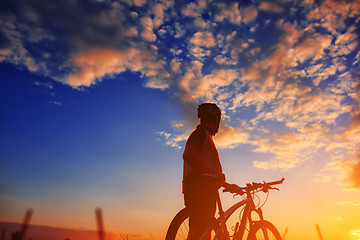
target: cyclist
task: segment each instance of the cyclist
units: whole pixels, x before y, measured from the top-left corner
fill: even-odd
[[[225,176],[222,172],[222,168],[220,163],[217,149],[211,137],[218,132],[221,116],[221,112],[218,106],[212,103],[204,103],[198,106],[198,118],[200,118],[200,123],[190,135],[187,141],[183,155],[184,164],[183,173],[183,190],[185,205],[189,210],[189,231],[188,240],[198,240],[206,229],[215,220],[214,215],[216,210],[217,192],[219,187],[225,180]],[[211,238],[209,233],[208,239]]]

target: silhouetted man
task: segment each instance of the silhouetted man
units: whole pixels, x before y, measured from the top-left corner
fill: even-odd
[[[198,118],[200,118],[200,125],[192,132],[187,141],[183,155],[184,162],[183,175],[183,189],[185,204],[190,213],[189,222],[189,231],[188,240],[198,240],[204,232],[213,222],[216,209],[216,205],[219,183],[225,182],[225,177],[222,170],[217,149],[211,137],[218,132],[221,116],[221,112],[217,105],[212,103],[204,103],[198,106]],[[210,239],[210,235],[206,238]]]

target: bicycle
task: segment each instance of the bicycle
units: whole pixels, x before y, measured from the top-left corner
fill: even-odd
[[[264,219],[261,207],[266,203],[268,196],[262,206],[257,207],[254,202],[254,198],[258,192],[263,192],[269,194],[269,190],[275,189],[276,190],[280,189],[271,186],[275,185],[282,184],[285,179],[284,177],[280,181],[257,183],[249,183],[244,187],[240,187],[235,184],[223,183],[224,188],[223,192],[229,192],[241,196],[245,194],[244,198],[236,203],[227,210],[223,211],[222,205],[220,200],[220,196],[218,191],[218,199],[217,203],[219,216],[216,220],[215,224],[207,229],[199,240],[201,240],[211,232],[213,233],[212,240],[241,240],[246,238],[248,240],[260,240],[264,239],[269,240],[275,239],[276,240],[281,240],[280,234],[274,225],[268,221]],[[188,231],[189,230],[188,223],[189,214],[187,209],[185,207],[175,215],[169,226],[166,236],[166,240],[170,240],[187,239]],[[239,216],[240,222],[237,222],[231,229],[232,234],[229,233],[226,224],[229,219],[234,213],[237,210],[243,206]],[[253,220],[252,213],[257,213],[259,220]]]

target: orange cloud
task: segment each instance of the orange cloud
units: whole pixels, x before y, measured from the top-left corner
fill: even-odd
[[[347,16],[352,16],[356,14],[359,14],[360,10],[358,1],[352,1],[352,2],[332,0],[325,0],[319,8],[315,8],[308,13],[307,16],[308,20],[315,20],[320,21],[320,25],[325,28],[332,33],[336,33],[338,29],[344,29],[345,25],[344,21]]]
[[[360,201],[344,201],[336,203],[339,205],[350,206],[352,206],[356,207],[360,206]]]
[[[199,3],[197,4],[193,2],[192,2],[187,5],[182,9],[182,13],[184,16],[199,17],[200,15],[201,10],[206,6],[206,2],[204,1],[199,1]]]
[[[266,11],[276,12],[278,13],[282,11],[284,9],[278,5],[274,3],[269,1],[265,1],[260,4],[259,9]]]
[[[239,9],[238,3],[234,3],[228,8],[226,8],[226,5],[221,3],[219,3],[219,8],[222,9],[218,15],[216,15],[215,20],[221,22],[225,20],[223,19],[228,19],[231,23],[238,24],[240,24],[242,19]]]
[[[8,55],[9,57],[12,53],[11,49],[1,49],[0,52],[0,62],[4,61],[7,57]]]
[[[238,74],[235,70],[229,69],[225,70],[223,69],[219,69],[221,70],[216,70],[211,74],[205,76],[198,81],[198,84],[194,92],[197,96],[199,98],[206,96],[207,99],[212,100],[214,96],[214,95],[219,93],[219,89],[220,87],[229,86],[234,80],[238,78]]]
[[[316,135],[319,133],[315,133],[315,135],[308,134],[304,134],[293,132],[289,132],[285,133],[270,133],[270,138],[265,138],[251,142],[258,147],[253,151],[257,152],[268,153],[272,153],[276,156],[268,161],[255,161],[254,164],[255,167],[266,169],[286,169],[293,168],[306,161],[309,159],[309,155],[319,146],[319,139]]]
[[[74,55],[71,60],[72,64],[79,70],[76,72],[71,74],[65,79],[66,83],[74,87],[85,86],[89,86],[93,84],[97,81],[101,81],[101,78],[107,75],[117,74],[129,69],[136,72],[140,72],[146,76],[150,77],[148,84],[150,87],[164,88],[168,87],[167,83],[162,79],[167,77],[167,73],[162,70],[162,66],[163,62],[157,61],[154,55],[147,50],[141,50],[137,48],[131,48],[123,50],[95,48],[93,48]],[[151,77],[156,76],[157,74],[158,79],[151,79]]]
[[[155,15],[153,23],[154,23],[154,27],[157,28],[163,23],[164,16],[164,12],[166,8],[166,6],[165,5],[161,3],[157,3],[154,7],[154,13]]]
[[[196,32],[192,38],[191,38],[190,42],[195,45],[199,46],[208,47],[208,48],[211,47],[215,46],[215,40],[213,34],[210,32]]]
[[[156,36],[153,31],[153,22],[151,18],[149,17],[145,17],[141,19],[141,23],[143,28],[143,30],[141,34],[142,38],[147,41],[154,41],[156,40]]]
[[[146,2],[146,0],[134,0],[134,4],[137,6],[141,6],[140,7],[144,5]]]
[[[249,23],[256,19],[258,13],[256,8],[254,7],[248,7],[244,9],[243,10],[243,17],[242,21],[248,24]]]
[[[224,69],[214,70],[214,72],[205,76],[202,75],[196,64],[194,64],[193,69],[189,69],[179,83],[179,87],[184,91],[181,98],[184,101],[194,101],[197,99],[203,98],[207,101],[219,101],[227,99],[223,94],[227,94],[225,90],[221,90],[220,88],[229,86],[238,78],[238,74],[235,70],[231,69]]]
[[[219,130],[219,132],[214,138],[214,140],[219,148],[233,148],[239,145],[239,144],[243,144],[248,142],[249,134],[241,129],[237,129],[227,125],[222,124]]]
[[[312,57],[316,60],[321,59],[324,54],[324,50],[328,48],[330,46],[332,38],[330,35],[320,35],[316,34],[310,38],[308,38],[301,42],[294,50],[294,52],[295,58],[302,62]]]

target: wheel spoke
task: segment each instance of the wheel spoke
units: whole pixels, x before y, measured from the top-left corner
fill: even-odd
[[[270,222],[266,221],[262,221],[257,223],[252,227],[252,228],[249,234],[248,240],[281,240],[281,237],[279,233],[275,227]]]
[[[188,219],[186,219],[180,227],[176,237],[176,239],[182,239],[186,240],[188,235],[189,230],[188,225]]]

